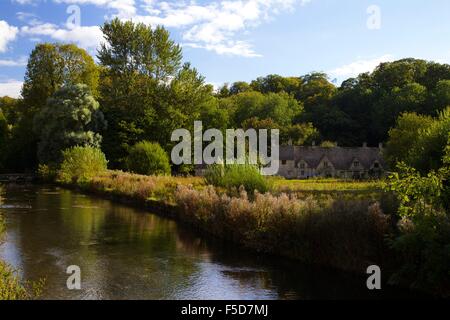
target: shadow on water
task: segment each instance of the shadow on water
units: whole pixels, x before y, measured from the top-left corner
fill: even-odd
[[[53,299],[274,299],[354,299],[403,298],[418,297],[416,293],[385,287],[382,291],[372,292],[366,288],[366,278],[275,257],[255,254],[218,241],[197,235],[186,227],[146,212],[104,200],[53,187],[33,186],[8,186],[4,195],[4,202],[0,209],[7,221],[7,235],[5,243],[0,247],[0,257],[17,268],[25,279],[47,278],[44,298]],[[66,285],[67,277],[66,270],[69,265],[80,266],[82,274],[82,291],[69,291]]]

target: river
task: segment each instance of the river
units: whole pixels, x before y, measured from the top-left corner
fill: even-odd
[[[46,282],[42,298],[47,299],[334,299],[365,298],[409,298],[411,293],[386,287],[380,291],[369,291],[366,287],[366,278],[345,273],[304,265],[296,261],[259,255],[197,235],[185,226],[148,212],[56,187],[10,185],[4,188],[3,201],[0,210],[6,221],[6,238],[0,249],[0,257],[18,270],[24,279],[33,280],[45,278]],[[68,290],[66,283],[68,278],[67,267],[73,265],[80,266],[82,285],[81,290]]]

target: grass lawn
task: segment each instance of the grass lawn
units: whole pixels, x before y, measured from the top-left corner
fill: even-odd
[[[320,179],[298,180],[288,180],[280,178],[273,178],[273,187],[274,191],[283,192],[294,192],[317,193],[332,193],[336,192],[351,193],[378,193],[382,191],[383,182],[382,180],[364,181],[339,180],[333,179]]]

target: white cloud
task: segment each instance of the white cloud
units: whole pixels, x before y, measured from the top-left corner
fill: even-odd
[[[16,3],[17,3],[21,5],[27,5],[34,4],[38,1],[40,0],[14,0],[11,2]]]
[[[15,80],[8,80],[5,82],[0,82],[0,97],[7,96],[14,98],[19,98],[21,94],[21,90],[22,88],[23,82]]]
[[[116,15],[121,18],[131,18],[136,15],[136,7],[135,0],[52,0],[56,3],[74,4],[79,5],[84,5],[89,4],[107,8],[116,11]]]
[[[349,64],[339,67],[328,72],[328,74],[334,77],[341,78],[345,78],[354,77],[362,73],[368,72],[372,72],[380,63],[385,62],[393,61],[394,59],[393,55],[389,54],[384,55],[379,57],[367,59],[360,59]]]
[[[152,25],[163,25],[167,27],[178,28],[182,30],[182,36],[186,46],[206,49],[221,54],[236,55],[248,57],[259,57],[260,55],[255,52],[249,42],[241,39],[236,39],[237,35],[257,26],[283,12],[294,10],[297,5],[304,5],[311,0],[227,0],[213,1],[207,4],[198,4],[194,2],[185,2],[179,1],[161,2],[150,0],[143,0],[141,6],[146,11],[146,15],[136,15],[133,20]]]
[[[239,36],[282,13],[291,11],[310,2],[312,0],[215,0],[200,4],[195,1],[173,0],[162,1],[152,0],[52,0],[56,3],[83,5],[93,5],[111,10],[111,17],[118,17],[124,20],[132,20],[136,22],[142,22],[149,25],[163,25],[167,27],[180,29],[184,45],[196,48],[201,48],[221,54],[249,57],[257,57],[262,56],[255,52],[251,43]],[[53,24],[43,23],[37,23],[34,19],[34,24],[22,28],[23,33],[36,36],[43,35],[48,36],[56,40],[74,42],[86,48],[93,48],[101,42],[102,38],[98,27],[79,27],[72,30],[57,27]],[[23,2],[29,2],[26,0],[15,0]]]
[[[0,52],[4,52],[8,50],[8,45],[10,42],[15,40],[18,32],[18,28],[13,26],[10,26],[6,21],[0,20]]]
[[[19,67],[26,66],[27,64],[27,58],[25,57],[21,57],[21,58],[17,60],[7,59],[0,59],[0,67]]]
[[[98,26],[81,26],[73,28],[74,29],[60,28],[54,24],[46,23],[36,25],[32,26],[25,26],[21,28],[21,34],[31,36],[47,36],[55,40],[63,42],[71,43],[75,43],[80,46],[86,49],[94,49],[98,47],[103,38],[103,34]]]

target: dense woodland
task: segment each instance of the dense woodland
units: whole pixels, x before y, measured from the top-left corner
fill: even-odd
[[[36,46],[29,58],[21,99],[0,98],[0,162],[2,171],[25,171],[35,169],[39,163],[54,163],[60,160],[62,150],[74,145],[86,145],[103,148],[111,168],[123,168],[125,159],[131,147],[145,140],[159,143],[167,152],[171,149],[170,134],[176,128],[192,128],[194,120],[202,120],[205,127],[224,128],[280,128],[282,143],[306,144],[332,141],[342,146],[377,145],[388,140],[389,130],[395,126],[399,116],[408,111],[430,121],[450,105],[450,65],[414,59],[407,59],[379,65],[373,73],[365,73],[345,81],[338,87],[329,81],[325,73],[316,73],[295,77],[285,77],[274,75],[258,78],[250,83],[242,82],[227,84],[215,91],[189,63],[183,63],[182,48],[171,40],[168,31],[161,27],[151,28],[145,25],[113,20],[102,27],[105,40],[97,55],[98,65],[86,51],[73,45],[44,43]],[[419,126],[428,123],[421,120]]]

